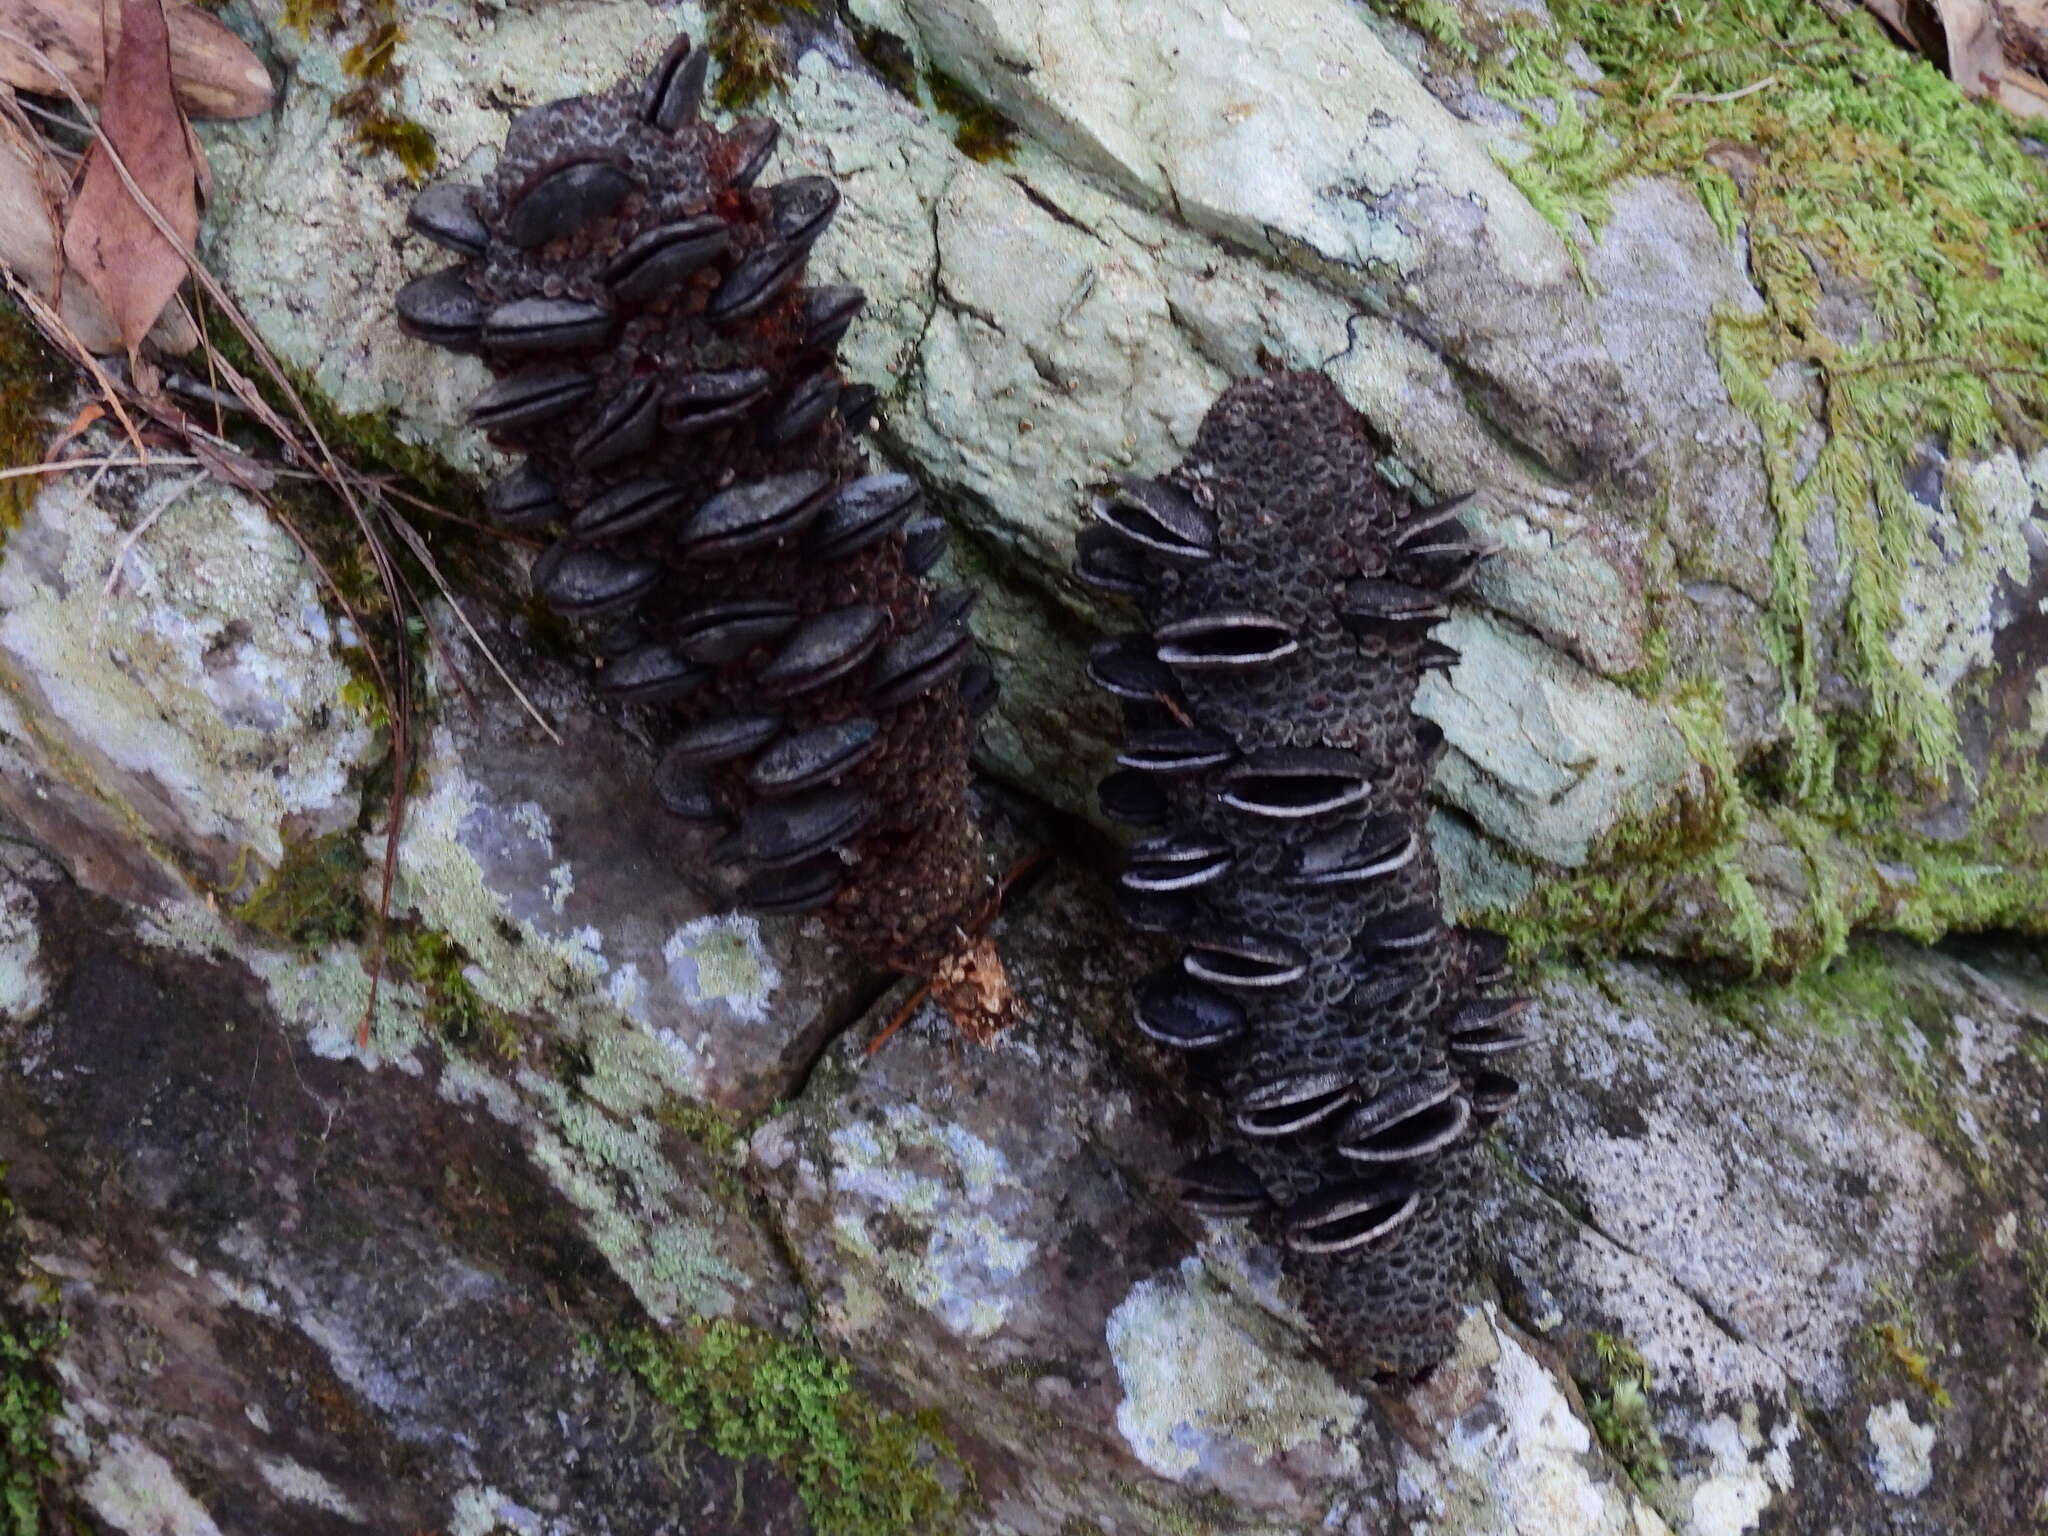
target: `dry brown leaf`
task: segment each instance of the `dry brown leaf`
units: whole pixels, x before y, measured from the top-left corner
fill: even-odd
[[[58,294],[59,242],[58,212],[67,193],[66,176],[42,139],[12,110],[11,93],[0,107],[0,262],[26,287],[57,307],[63,321],[88,350],[102,354],[118,351],[123,344],[117,328],[103,301],[83,282],[72,282]],[[151,343],[169,353],[182,354],[197,345],[198,333],[181,309],[167,310],[150,336]]]
[[[1864,0],[1868,8],[1905,41],[1943,68],[1966,94],[1993,99],[2021,117],[2048,117],[2048,0]]]
[[[162,234],[131,193],[106,151],[110,143],[139,189],[188,250],[198,235],[197,170],[192,160],[193,144],[172,92],[163,0],[104,0],[109,13],[119,9],[123,18],[118,50],[108,59],[108,89],[100,122],[105,141],[96,140],[88,156],[82,188],[67,217],[62,248],[74,275],[87,282],[108,306],[124,343],[132,353],[158,319],[188,272],[182,251]]]
[[[263,64],[235,34],[188,0],[166,0],[164,8],[170,31],[171,69],[181,107],[198,118],[242,118],[266,112],[273,102],[273,87]],[[13,33],[45,55],[89,102],[102,99],[105,75],[103,60],[113,50],[105,45],[99,0],[0,0],[0,33]],[[0,81],[43,94],[61,94],[29,50],[0,35]]]

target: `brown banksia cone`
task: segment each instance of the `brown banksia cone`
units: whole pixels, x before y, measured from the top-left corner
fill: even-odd
[[[1194,1076],[1218,1092],[1225,1144],[1179,1171],[1182,1198],[1204,1215],[1251,1218],[1280,1249],[1293,1296],[1338,1364],[1357,1378],[1418,1375],[1449,1353],[1470,1273],[1476,1141],[1520,1091],[1497,1063],[1535,1037],[1527,999],[1504,996],[1506,945],[1497,935],[1444,923],[1424,792],[1444,745],[1441,729],[1410,711],[1422,675],[1459,659],[1428,633],[1488,551],[1459,515],[1466,498],[1424,506],[1377,473],[1386,445],[1321,374],[1288,372],[1236,384],[1212,406],[1185,461],[1158,479],[1131,479],[1096,505],[1097,526],[1080,536],[1078,574],[1136,604],[1144,626],[1095,648],[1090,676],[1124,703],[1125,735],[1116,770],[1099,787],[1104,812],[1143,831],[1121,873],[1120,903],[1133,925],[1183,940],[1179,959],[1133,985],[1135,1023],[1148,1038],[1188,1055]]]
[[[532,575],[539,596],[586,635],[602,695],[653,711],[666,742],[654,789],[670,814],[725,831],[715,853],[749,871],[742,901],[762,913],[818,913],[841,942],[875,964],[925,978],[971,1036],[986,1040],[1010,1017],[1010,993],[985,932],[996,896],[967,800],[974,723],[995,700],[995,682],[965,626],[973,594],[926,584],[946,538],[908,475],[870,472],[856,437],[873,422],[874,393],[841,377],[835,348],[865,302],[859,288],[804,284],[807,253],[831,225],[841,194],[824,176],[757,185],[778,140],[774,122],[749,117],[722,131],[700,120],[706,56],[680,37],[645,79],[539,106],[515,119],[495,171],[481,185],[438,183],[420,192],[410,226],[463,259],[400,290],[396,309],[409,335],[482,358],[496,381],[470,408],[470,420],[525,463],[487,491],[486,506],[500,526],[555,535]]]

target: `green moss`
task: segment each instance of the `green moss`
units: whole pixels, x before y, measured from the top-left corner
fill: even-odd
[[[0,1536],[39,1536],[44,1529],[44,1500],[57,1469],[51,1454],[49,1423],[62,1409],[62,1398],[48,1361],[67,1333],[61,1320],[36,1315],[3,1299],[15,1289],[25,1263],[15,1225],[15,1208],[0,1192]],[[0,1190],[4,1190],[6,1164],[0,1164]]]
[[[1770,639],[1784,679],[1793,749],[1788,784],[1803,806],[1832,810],[1869,784],[1865,763],[1843,765],[1825,723],[1807,533],[1818,515],[1831,515],[1849,577],[1838,662],[1868,696],[1861,705],[1883,766],[1934,784],[1960,760],[1951,703],[1890,655],[1907,573],[1916,557],[1935,557],[1902,475],[1930,439],[1958,458],[1994,448],[2010,423],[2038,433],[2048,422],[2048,258],[2036,233],[2048,175],[2001,108],[1968,99],[1933,67],[1892,43],[1863,8],[1813,6],[1805,0],[1682,0],[1651,7],[1564,0],[1550,6],[1556,29],[1518,18],[1483,73],[1497,94],[1530,103],[1530,156],[1513,169],[1517,181],[1562,228],[1573,213],[1597,225],[1607,212],[1606,189],[1626,174],[1665,173],[1691,180],[1726,236],[1746,235],[1751,277],[1765,301],[1758,316],[1721,316],[1714,335],[1729,393],[1763,429],[1772,504],[1778,516]],[[1830,336],[1819,309],[1829,286],[1858,293],[1875,318],[1869,336]],[[1783,369],[1812,385],[1825,442],[1810,465],[1797,452],[1816,415],[1765,387]],[[1566,40],[1579,42],[1607,77],[1591,95],[1563,61]]]
[[[1016,126],[953,76],[934,66],[926,70],[925,81],[935,108],[955,120],[954,142],[965,155],[980,163],[1013,159],[1018,139]]]
[[[1590,1426],[1603,1447],[1647,1497],[1670,1478],[1671,1469],[1650,1403],[1651,1376],[1641,1352],[1625,1341],[1596,1330],[1587,1339],[1595,1362],[1591,1370],[1575,1375],[1585,1399]]]
[[[659,1114],[660,1120],[706,1150],[722,1163],[739,1159],[747,1141],[747,1128],[735,1117],[708,1104],[678,1101],[665,1107]]]
[[[50,414],[69,388],[73,372],[54,355],[33,323],[10,298],[0,298],[0,466],[14,468],[41,462],[52,428]],[[41,477],[23,476],[0,481],[0,538],[16,529],[43,484]]]
[[[848,1365],[810,1346],[784,1340],[738,1322],[705,1320],[670,1335],[635,1329],[612,1341],[614,1355],[686,1429],[727,1459],[770,1462],[796,1486],[817,1536],[940,1536],[963,1528],[972,1480],[934,1422],[881,1409],[855,1388]]]
[[[359,940],[368,930],[370,913],[362,894],[362,877],[368,862],[353,831],[341,831],[316,839],[287,844],[280,864],[231,910],[235,918],[277,941],[294,946],[316,948],[339,942]]]
[[[1661,623],[1653,623],[1644,636],[1642,644],[1642,659],[1636,667],[1614,675],[1612,680],[1640,697],[1653,702],[1659,699],[1670,677],[1671,665],[1671,637],[1668,627]]]
[[[422,1021],[457,1049],[474,1052],[485,1048],[508,1060],[519,1055],[522,1039],[516,1017],[483,999],[465,972],[473,962],[465,949],[448,935],[413,924],[393,925],[386,942],[386,960],[416,984],[426,997]]]
[[[819,17],[823,0],[710,0],[706,43],[720,69],[711,93],[715,104],[729,111],[741,111],[757,105],[771,93],[787,84],[793,62],[779,34],[793,20]]]
[[[1585,871],[1539,880],[1537,901],[1506,921],[1526,946],[1559,941],[1584,950],[1626,949],[1670,932],[1658,904],[1683,887],[1711,907],[1696,947],[1784,971],[1827,964],[1859,923],[1887,926],[1928,940],[1958,929],[2048,929],[2048,772],[2032,754],[2001,749],[1973,770],[1960,753],[1956,692],[1943,692],[1892,653],[1914,569],[1945,564],[1904,475],[1931,444],[1957,462],[2048,434],[2048,249],[2038,233],[2048,171],[2001,108],[1970,100],[1856,7],[1819,7],[1802,0],[1683,0],[1651,7],[1557,0],[1549,16],[1511,15],[1479,71],[1488,90],[1527,109],[1526,153],[1503,157],[1510,175],[1573,247],[1608,217],[1610,188],[1645,172],[1690,181],[1722,235],[1743,252],[1763,309],[1716,316],[1709,333],[1731,400],[1758,424],[1775,527],[1766,643],[1783,682],[1784,741],[1759,760],[1724,765],[1730,813],[1696,803],[1614,829]],[[1805,866],[1804,908],[1763,903],[1757,870],[1788,854]],[[1971,807],[1969,835],[1939,840],[1915,832],[1916,810],[1954,797]],[[1655,699],[1667,684],[1668,640],[1621,682]],[[1945,487],[1968,540],[1982,518],[1965,475]],[[1576,42],[1605,75],[1590,90],[1565,59]],[[1821,529],[1831,533],[1841,571],[1814,568]],[[1816,613],[1816,591],[1842,589],[1839,617]],[[1867,315],[1862,335],[1842,334],[1840,314]]]
[[[1727,953],[1742,956],[1753,973],[1774,962],[1779,941],[1740,861],[1750,811],[1725,730],[1723,693],[1716,682],[1694,678],[1675,690],[1666,710],[1693,757],[1694,770],[1669,799],[1651,811],[1622,818],[1596,845],[1583,868],[1569,871],[1544,870],[1531,898],[1512,911],[1486,913],[1485,921],[1509,938],[1525,960],[1558,943],[1589,957],[1636,950],[1663,926],[1672,889],[1681,882],[1710,884],[1720,900]]]
[[[411,181],[419,185],[435,171],[439,153],[427,128],[395,111],[392,105],[405,70],[398,55],[407,33],[398,18],[398,0],[285,0],[282,21],[305,38],[317,31],[333,39],[354,38],[342,51],[340,65],[344,76],[359,83],[335,102],[333,115],[352,124],[354,141],[364,153],[391,154]]]
[[[1460,58],[1475,58],[1478,51],[1465,33],[1462,20],[1456,9],[1442,0],[1370,0],[1371,8],[1396,19]]]
[[[2048,1235],[2034,1237],[2021,1248],[2021,1265],[2027,1284],[2027,1310],[2026,1323],[2029,1334],[2036,1346],[2048,1352]]]
[[[421,185],[432,176],[438,166],[438,150],[428,130],[417,122],[388,111],[367,107],[359,115],[353,114],[355,142],[367,153],[379,152],[388,154],[398,161],[407,178],[415,185]],[[344,102],[355,100],[355,94],[351,92]]]
[[[918,75],[914,54],[904,39],[879,27],[869,26],[849,11],[842,13],[857,51],[883,81],[901,96],[914,103],[919,102]]]
[[[282,13],[283,24],[295,31],[303,38],[310,37],[316,27],[324,31],[331,31],[342,24],[342,0],[285,0]]]
[[[1950,1396],[1933,1375],[1929,1354],[1919,1341],[1917,1317],[1909,1300],[1888,1283],[1880,1283],[1875,1294],[1890,1314],[1868,1328],[1868,1342],[1880,1368],[1906,1382],[1923,1394],[1934,1409],[1945,1412],[1953,1405]]]

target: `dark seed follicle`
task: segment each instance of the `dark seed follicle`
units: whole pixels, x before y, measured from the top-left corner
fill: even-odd
[[[424,342],[479,355],[494,376],[469,419],[524,463],[489,489],[485,507],[501,528],[558,534],[533,571],[536,592],[561,615],[586,626],[598,694],[644,710],[664,745],[649,804],[726,834],[715,850],[749,868],[743,898],[765,913],[813,913],[871,963],[922,976],[973,975],[970,1002],[935,989],[978,1038],[1001,1026],[1007,993],[980,938],[995,893],[965,801],[973,721],[993,701],[993,677],[970,668],[964,604],[919,579],[943,548],[943,524],[921,514],[917,482],[901,474],[869,473],[857,437],[871,425],[875,395],[842,379],[833,351],[865,301],[857,287],[805,285],[806,258],[840,209],[840,189],[820,175],[765,182],[779,132],[759,117],[721,130],[701,120],[707,56],[679,37],[642,78],[530,109],[512,123],[497,168],[478,183],[432,185],[414,201],[408,224],[459,261],[403,288],[396,301],[402,328]]]
[[[1223,394],[1206,416],[1187,460],[1160,477],[1127,479],[1099,499],[1077,549],[1081,578],[1136,605],[1143,627],[1095,647],[1088,674],[1125,704],[1126,741],[1100,791],[1104,814],[1143,830],[1123,869],[1118,904],[1132,923],[1180,941],[1179,962],[1133,984],[1138,1031],[1199,1065],[1195,1079],[1215,1086],[1224,1146],[1178,1173],[1180,1197],[1205,1217],[1250,1217],[1279,1252],[1294,1298],[1337,1364],[1357,1379],[1414,1377],[1449,1354],[1472,1266],[1471,1195],[1476,1139],[1519,1095],[1499,1061],[1536,1037],[1527,1001],[1492,994],[1507,979],[1506,946],[1497,936],[1448,926],[1442,918],[1424,796],[1443,732],[1410,711],[1422,675],[1457,665],[1456,653],[1428,636],[1487,549],[1462,517],[1467,499],[1424,507],[1377,472],[1387,446],[1322,375],[1294,372],[1245,381]]]

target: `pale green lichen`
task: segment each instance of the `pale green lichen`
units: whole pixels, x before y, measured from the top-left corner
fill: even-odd
[[[676,930],[664,944],[663,955],[678,990],[694,1004],[722,1003],[749,1022],[765,1022],[771,999],[782,979],[763,942],[758,921],[745,913],[711,915],[691,922]]]
[[[314,574],[297,548],[252,501],[202,478],[130,478],[136,501],[117,521],[112,495],[87,496],[83,479],[49,486],[13,536],[0,577],[0,678],[16,696],[40,761],[113,810],[146,841],[247,848],[269,868],[282,860],[286,824],[324,831],[355,817],[353,771],[372,751],[372,733],[358,718],[331,706],[347,677]]]
[[[1878,1486],[1886,1493],[1901,1497],[1914,1497],[1924,1492],[1933,1480],[1933,1455],[1937,1436],[1933,1426],[1916,1423],[1904,1401],[1894,1400],[1871,1408],[1865,1422]]]
[[[841,1248],[870,1266],[885,1281],[963,1337],[985,1340],[1002,1328],[1016,1302],[1011,1286],[1031,1262],[1037,1243],[1008,1232],[1004,1220],[1031,1197],[1009,1168],[1003,1153],[960,1125],[943,1122],[915,1104],[892,1104],[877,1121],[855,1121],[832,1131],[833,1236]]]
[[[38,906],[33,891],[8,868],[4,852],[0,850],[0,1021],[22,1021],[40,1009],[47,995],[48,981],[39,962],[40,938],[37,926]]]
[[[1138,1282],[1106,1320],[1106,1340],[1123,1394],[1117,1410],[1117,1426],[1135,1456],[1159,1476],[1185,1482],[1234,1441],[1261,1457],[1274,1457],[1312,1444],[1332,1449],[1340,1473],[1357,1465],[1351,1433],[1364,1406],[1320,1366],[1289,1349],[1277,1324],[1215,1285],[1198,1259],[1189,1258],[1174,1271]]]

